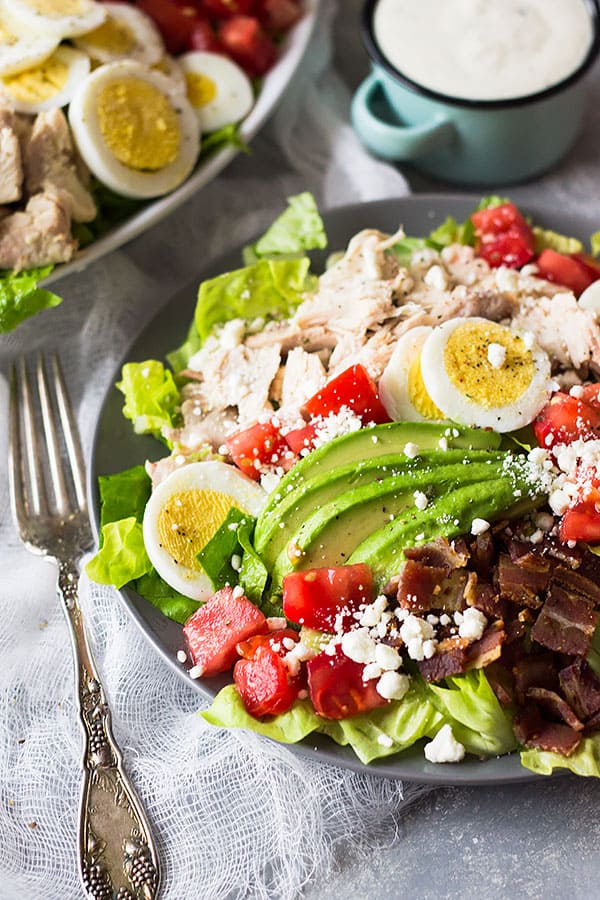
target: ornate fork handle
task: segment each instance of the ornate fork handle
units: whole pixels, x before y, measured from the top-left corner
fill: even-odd
[[[79,569],[75,562],[59,560],[58,565],[58,594],[70,626],[76,673],[76,690],[80,721],[85,738],[83,761],[83,777],[79,818],[79,861],[83,883],[91,900],[151,900],[157,896],[159,877],[158,862],[148,823],[122,765],[122,756],[112,733],[110,712],[88,643],[78,599]]]

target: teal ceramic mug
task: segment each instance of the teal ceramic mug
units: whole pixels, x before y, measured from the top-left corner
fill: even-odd
[[[509,100],[466,100],[443,95],[414,82],[389,63],[379,48],[373,32],[374,11],[378,0],[367,0],[363,9],[363,39],[372,63],[372,71],[355,93],[352,105],[352,124],[365,145],[377,155],[392,161],[411,161],[422,171],[445,180],[466,185],[501,185],[526,180],[548,169],[562,157],[577,137],[583,118],[585,99],[584,75],[596,59],[600,50],[600,0],[587,0],[594,33],[592,44],[580,65],[569,77],[538,93]]]

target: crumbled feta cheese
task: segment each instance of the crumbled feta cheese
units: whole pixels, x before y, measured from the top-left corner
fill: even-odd
[[[261,473],[260,482],[261,486],[266,493],[271,493],[276,490],[281,480],[281,475],[277,474],[277,472],[272,470],[268,470],[262,474]]]
[[[487,358],[493,369],[501,369],[506,360],[506,348],[502,345],[497,343],[491,342],[488,346]]]
[[[359,663],[369,663],[375,661],[375,642],[369,634],[368,629],[363,627],[353,631],[347,632],[342,636],[341,644],[343,653],[352,660]]]
[[[426,273],[424,277],[424,282],[429,286],[437,290],[442,291],[446,290],[448,283],[446,273],[440,265],[433,265]]]
[[[490,523],[486,520],[482,518],[476,518],[472,520],[471,529],[471,534],[476,536],[485,533],[490,527]]]
[[[315,433],[313,439],[313,446],[316,448],[322,446],[338,437],[355,432],[361,429],[363,425],[362,419],[347,406],[342,406],[337,413],[331,413],[324,417],[318,417],[315,421]]]
[[[270,631],[282,630],[287,628],[287,621],[285,617],[268,617],[266,621],[267,621],[267,625]]]
[[[415,541],[417,541],[419,542],[424,540],[425,538],[425,533],[423,532],[418,533],[420,534],[415,535]]]
[[[569,392],[570,396],[575,397],[573,398],[580,399],[584,393],[583,386],[579,384],[575,384],[577,385],[572,386]]]
[[[440,625],[445,626],[449,625],[451,621],[451,619],[446,613],[442,613],[442,614],[439,621]]]
[[[439,439],[438,443],[438,447],[445,453],[448,449],[448,441],[446,437],[443,437]]]
[[[362,678],[364,682],[378,678],[382,675],[383,670],[376,662],[372,662],[365,665],[364,670],[363,668]]]
[[[242,562],[241,557],[237,554],[233,554],[231,558],[231,566],[235,571],[239,572],[241,568],[241,564]]]
[[[394,671],[386,671],[381,676],[376,686],[377,692],[386,699],[393,700],[402,700],[409,689],[410,680],[407,675]]]
[[[375,647],[375,660],[382,670],[396,670],[401,667],[402,663],[401,657],[397,649],[384,643],[377,643]]]
[[[448,763],[459,762],[465,757],[465,747],[456,740],[454,736],[450,725],[446,724],[440,730],[432,741],[425,745],[424,752],[426,759],[432,763]]]
[[[391,748],[394,743],[391,737],[383,733],[378,736],[377,740],[380,745],[387,748]]]
[[[535,345],[535,335],[531,332],[525,332],[522,334],[522,338],[525,348],[531,350]]]
[[[430,640],[434,637],[434,630],[431,624],[425,620],[411,614],[405,619],[400,629],[400,635],[407,648],[408,653],[410,658],[420,661],[424,659],[424,654],[423,645],[425,641]]]
[[[428,505],[428,496],[423,492],[418,490],[413,493],[416,508],[420,510],[424,510]]]
[[[190,668],[188,673],[191,678],[195,680],[201,677],[204,671],[202,667],[198,665],[195,665]]]
[[[468,640],[473,641],[479,640],[482,636],[487,625],[487,618],[482,612],[474,607],[469,607],[464,612],[462,621],[459,625],[459,636]]]
[[[387,607],[387,597],[384,595],[379,595],[372,604],[367,605],[359,618],[359,621],[362,626],[371,627],[376,627],[380,622],[383,614]]]
[[[238,599],[244,596],[244,590],[240,585],[236,585],[232,590],[232,595],[234,599]]]
[[[554,517],[550,513],[542,512],[534,515],[533,520],[537,528],[546,533],[552,530],[554,526]]]
[[[518,286],[519,280],[517,272],[513,269],[503,266],[499,266],[495,272],[495,279],[498,290],[505,292],[514,292],[518,290]]]
[[[316,655],[316,651],[306,645],[301,641],[295,642],[294,647],[287,652],[283,658],[284,662],[293,677],[299,673],[301,663],[310,660]]]
[[[407,442],[404,447],[404,454],[407,458],[412,459],[416,458],[419,453],[419,446],[412,442]]]
[[[282,641],[283,648],[284,647],[287,651],[292,650],[295,646],[297,642],[292,638],[288,637],[284,637]]]
[[[555,515],[562,516],[566,511],[570,504],[570,499],[568,495],[564,490],[556,489],[550,495],[549,500],[549,504]]]
[[[177,658],[180,663],[185,663],[187,659],[187,655],[185,651],[181,650],[180,649],[177,653]]]
[[[435,655],[437,648],[438,640],[434,639],[424,641],[422,647],[423,651],[423,655],[425,659],[429,659]]]

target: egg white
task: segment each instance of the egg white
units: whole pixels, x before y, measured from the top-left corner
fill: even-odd
[[[198,119],[191,106],[171,79],[166,76],[135,61],[120,61],[99,67],[88,76],[73,97],[69,109],[69,121],[79,152],[93,174],[109,188],[127,197],[140,198],[159,196],[173,190],[187,178],[194,166],[198,155],[200,140]],[[160,91],[167,99],[176,114],[180,133],[180,144],[177,157],[163,168],[153,171],[138,170],[124,164],[117,159],[104,140],[98,120],[97,103],[100,93],[105,86],[130,78],[136,78],[145,81]]]
[[[215,94],[211,100],[199,106],[195,106],[191,94],[188,90],[188,97],[198,116],[203,132],[210,132],[243,119],[253,106],[254,100],[251,82],[241,68],[231,60],[218,54],[201,51],[195,51],[179,56],[178,62],[186,76],[200,75],[209,80],[214,84]]]
[[[587,287],[581,294],[578,299],[579,305],[583,308],[591,311],[598,315],[600,314],[600,280],[597,280]]]
[[[92,58],[103,64],[112,62],[122,59],[136,60],[150,66],[159,62],[165,53],[165,47],[159,30],[151,18],[138,8],[120,3],[103,3],[107,16],[103,25],[108,25],[113,22],[127,30],[132,42],[131,47],[124,51],[108,46],[101,45],[93,41],[95,30],[81,35],[75,39],[75,44]]]
[[[18,33],[26,35],[38,33],[53,37],[58,40],[76,36],[92,30],[100,25],[106,17],[105,5],[91,0],[69,0],[64,5],[53,0],[0,0],[0,20],[6,23]]]
[[[51,35],[41,33],[19,34],[7,25],[0,16],[0,77],[16,74],[42,62],[52,54],[58,45],[59,39]]]
[[[143,537],[147,554],[158,573],[171,587],[188,597],[201,601],[206,600],[215,591],[212,582],[199,566],[197,570],[193,570],[174,560],[160,542],[158,519],[162,509],[172,496],[189,491],[216,491],[231,498],[232,505],[254,517],[259,515],[267,501],[267,494],[260,486],[231,465],[216,460],[186,464],[173,472],[155,488],[146,506],[143,521]]]
[[[21,79],[28,77],[29,72],[34,80],[37,73],[41,71],[44,66],[55,60],[65,65],[68,71],[66,80],[63,85],[58,88],[54,94],[43,99],[35,100],[35,90],[31,100],[20,98],[12,93],[10,76],[6,76],[2,84],[4,91],[11,100],[11,104],[17,112],[28,114],[36,114],[51,109],[67,105],[80,84],[88,76],[90,69],[90,61],[87,55],[67,46],[59,46],[49,58],[23,72],[15,74]]]
[[[488,428],[503,433],[519,429],[532,421],[550,396],[550,361],[548,355],[538,347],[534,346],[529,350],[533,366],[533,373],[529,383],[517,399],[504,405],[488,406],[470,398],[453,383],[446,369],[444,352],[449,339],[456,329],[471,323],[479,323],[484,330],[494,324],[485,319],[473,317],[452,319],[434,328],[424,343],[421,354],[421,369],[426,389],[432,400],[449,419],[466,426]],[[483,360],[481,377],[493,381],[502,377],[502,367],[496,369]]]
[[[410,379],[412,366],[419,361],[423,345],[433,330],[431,326],[418,326],[411,329],[399,338],[391,358],[386,367],[379,382],[378,387],[380,398],[390,418],[396,421],[431,421],[419,411],[411,398],[411,390]]]

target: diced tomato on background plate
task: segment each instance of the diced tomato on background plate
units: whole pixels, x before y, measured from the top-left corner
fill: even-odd
[[[363,604],[371,604],[373,597],[373,581],[370,567],[362,563],[336,567],[326,567],[291,573],[283,577],[283,610],[287,620],[316,630],[330,632],[334,630],[337,617],[341,614],[348,620],[348,625],[355,624],[352,614]]]
[[[388,702],[376,690],[377,678],[363,682],[364,665],[351,660],[339,648],[333,656],[323,652],[307,662],[309,693],[315,712],[322,717],[332,719],[342,719],[383,706]]]
[[[600,269],[596,274],[589,264],[576,255],[571,256],[559,253],[551,249],[544,249],[535,263],[540,277],[557,284],[564,286],[573,292],[576,296],[580,296],[587,287],[600,277]]]
[[[476,253],[494,267],[505,266],[511,268],[520,268],[534,258],[534,233],[515,205],[511,203],[505,203],[500,205],[480,210],[472,214],[471,219],[476,229]]]
[[[257,634],[264,634],[268,632],[268,623],[263,613],[244,596],[236,597],[232,588],[224,587],[215,594],[188,619],[183,629],[193,663],[201,669],[203,675],[210,676],[229,670],[238,657],[237,645]]]
[[[224,21],[219,25],[218,36],[220,42],[233,60],[244,69],[251,78],[263,76],[270,69],[276,59],[276,49],[272,39],[264,30],[258,20],[251,16],[238,15]]]

